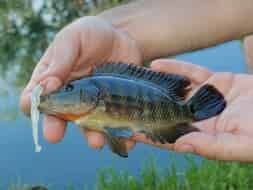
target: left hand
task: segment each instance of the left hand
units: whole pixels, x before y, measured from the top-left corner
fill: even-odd
[[[142,64],[142,54],[135,40],[130,37],[127,33],[117,29],[108,22],[99,17],[93,16],[89,16],[78,19],[66,26],[60,31],[57,33],[55,38],[35,68],[31,78],[25,89],[22,91],[20,102],[22,111],[27,114],[29,114],[30,108],[30,97],[33,89],[38,83],[44,87],[43,93],[47,94],[52,92],[59,88],[69,81],[80,78],[88,74],[93,66],[104,63],[123,61],[129,63]],[[48,142],[56,143],[63,139],[66,129],[66,122],[58,118],[51,116],[45,116],[44,121],[44,135]],[[89,145],[95,148],[97,144],[97,142],[104,143],[104,136],[99,133],[81,128],[81,130],[87,138]],[[126,142],[127,146],[131,146],[132,145]]]

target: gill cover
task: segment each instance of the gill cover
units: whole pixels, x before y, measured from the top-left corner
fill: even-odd
[[[48,95],[41,97],[41,101],[39,106],[39,110],[44,113],[58,117],[67,121],[73,121],[87,114],[96,107],[98,102],[99,90],[93,83],[85,78],[85,79],[75,81],[63,86],[60,90]]]

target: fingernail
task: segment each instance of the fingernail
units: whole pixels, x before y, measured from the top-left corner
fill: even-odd
[[[177,148],[178,153],[179,152],[186,153],[193,153],[194,151],[194,149],[192,145],[187,144],[183,144]]]

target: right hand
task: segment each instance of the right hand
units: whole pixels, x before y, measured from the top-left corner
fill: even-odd
[[[115,62],[122,61],[122,62],[138,64],[142,63],[142,57],[141,52],[135,41],[127,33],[115,28],[104,20],[97,17],[84,17],[63,28],[56,36],[54,40],[41,59],[34,70],[31,78],[21,96],[21,107],[24,113],[29,114],[30,110],[30,98],[32,90],[37,84],[41,84],[44,88],[43,94],[47,94],[59,88],[67,82],[71,80],[77,79],[89,73],[92,66],[108,62]],[[52,143],[57,143],[63,138],[66,127],[66,122],[57,118],[50,116],[46,116],[44,120],[44,135],[47,140]],[[85,135],[88,139],[89,145],[95,148],[100,148],[105,143],[105,139],[103,135],[99,133],[82,129]],[[132,146],[133,141],[127,142],[128,147]]]
[[[176,140],[175,144],[168,144],[154,143],[144,135],[138,134],[131,139],[167,149],[172,149],[178,152],[186,152],[196,154],[211,159],[230,161],[253,162],[253,126],[252,128],[253,119],[252,115],[253,111],[253,91],[252,87],[253,81],[253,76],[248,74],[237,74],[221,72],[213,72],[203,67],[189,63],[173,60],[156,60],[151,64],[151,68],[154,70],[167,73],[172,73],[185,76],[191,80],[192,91],[188,93],[190,97],[194,94],[199,87],[208,84],[215,86],[225,97],[227,104],[223,112],[215,117],[193,123],[192,125],[198,128],[199,132],[193,132],[180,137]]]

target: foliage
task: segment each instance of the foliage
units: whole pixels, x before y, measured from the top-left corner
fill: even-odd
[[[14,65],[19,67],[18,77],[17,78],[18,84],[23,84],[28,80],[35,65],[57,32],[64,26],[74,20],[85,15],[91,15],[110,7],[114,6],[120,3],[124,2],[124,0],[79,0],[65,0],[59,1],[49,0],[45,1],[41,0],[1,0],[0,3],[0,48],[0,69],[3,75],[8,69],[12,69]]]
[[[229,162],[214,161],[204,160],[199,167],[192,159],[188,159],[189,166],[188,170],[184,173],[178,173],[174,166],[161,172],[158,168],[154,162],[147,164],[142,171],[140,178],[134,177],[127,172],[123,172],[119,173],[112,169],[108,169],[101,172],[99,178],[97,186],[97,190],[119,190],[117,189],[126,190],[196,190],[218,190],[249,190],[253,189],[253,166],[251,165]]]
[[[162,169],[158,167],[154,159],[149,159],[143,166],[139,176],[133,176],[126,171],[117,171],[112,168],[104,169],[99,172],[98,179],[95,189],[98,190],[166,190],[253,190],[253,165],[234,162],[211,161],[204,158],[200,164],[195,161],[192,157],[186,156],[188,168],[183,172],[179,172],[176,167],[176,161],[172,161],[172,165],[168,168]],[[18,185],[10,185],[8,189],[11,190],[30,190],[28,185],[22,185],[19,181]],[[75,190],[74,184],[67,186],[67,190]],[[54,188],[49,186],[47,190],[53,190]],[[47,187],[43,185],[40,187]]]

